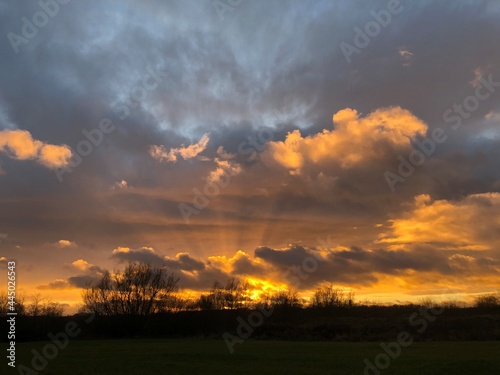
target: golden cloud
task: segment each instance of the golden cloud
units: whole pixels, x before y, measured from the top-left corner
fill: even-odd
[[[72,154],[70,148],[65,145],[58,146],[49,144],[33,139],[32,135],[27,131],[21,130],[11,130],[7,129],[0,131],[0,152],[6,153],[11,158],[19,160],[33,160],[49,168],[59,168],[67,165]]]
[[[172,148],[168,152],[163,145],[152,145],[150,148],[150,155],[154,158],[160,161],[175,162],[177,161],[177,155],[179,155],[185,160],[194,158],[195,157],[205,150],[209,141],[209,133],[203,135],[201,139],[196,143],[190,145],[186,147],[183,145],[178,148]]]
[[[94,266],[93,265],[82,259],[80,259],[71,263],[71,266],[76,269],[82,271],[87,271],[90,267]]]
[[[73,247],[76,246],[76,243],[68,240],[60,240],[57,242],[57,246],[61,248]]]
[[[233,163],[227,160],[222,160],[216,157],[214,160],[217,166],[214,170],[210,172],[209,176],[207,177],[207,181],[217,183],[222,180],[225,174],[229,174],[231,176],[235,176],[241,173],[242,169],[238,163]]]
[[[113,254],[122,253],[128,253],[132,250],[128,247],[120,247],[122,246],[115,248],[112,252]]]
[[[270,142],[265,158],[272,160],[290,170],[290,174],[299,174],[306,163],[318,164],[325,160],[335,161],[342,168],[349,168],[368,160],[380,159],[382,154],[381,149],[387,146],[397,150],[402,147],[411,148],[410,140],[419,135],[424,136],[427,130],[426,124],[408,111],[399,107],[392,107],[379,109],[362,118],[356,110],[348,108],[342,110],[333,115],[333,121],[336,129],[330,130],[326,129],[322,132],[311,136],[303,137],[298,129],[289,133],[284,141]]]
[[[389,232],[381,234],[379,242],[391,244],[442,243],[449,247],[455,246],[464,250],[488,250],[497,249],[500,241],[495,234],[500,232],[500,193],[487,193],[470,195],[459,201],[438,200],[433,202],[429,195],[421,195],[416,197],[411,211],[401,217],[391,221]]]

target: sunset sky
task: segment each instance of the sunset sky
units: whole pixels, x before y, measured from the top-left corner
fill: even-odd
[[[179,276],[183,292],[207,291],[215,280],[246,279],[257,289],[285,289],[289,272],[303,272],[296,286],[303,297],[319,286],[330,284],[354,290],[358,299],[378,302],[415,301],[422,298],[469,300],[476,294],[500,291],[500,1],[421,1],[275,0],[166,0],[47,1],[47,11],[36,1],[1,1],[0,5],[0,262],[5,273],[7,260],[17,261],[18,291],[27,295],[39,293],[67,305],[71,313],[81,301],[81,287],[133,260],[165,265]]]

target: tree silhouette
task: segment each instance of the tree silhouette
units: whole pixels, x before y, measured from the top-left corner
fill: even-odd
[[[336,288],[332,285],[328,285],[317,289],[314,294],[311,300],[311,304],[313,307],[320,308],[345,307],[352,307],[354,303],[354,292],[346,292],[342,289]]]
[[[35,317],[41,316],[48,317],[59,317],[64,315],[64,306],[60,303],[51,301],[50,298],[43,297],[39,294],[34,294],[27,298],[22,295],[16,295],[14,308],[17,315],[21,316],[25,315]],[[7,293],[3,292],[0,292],[0,316],[6,315],[10,311],[9,306],[9,299]]]
[[[203,310],[214,310],[235,309],[243,307],[248,299],[247,291],[249,287],[248,283],[239,281],[234,278],[230,278],[224,287],[220,282],[215,281],[209,294],[201,295],[198,301],[198,307]]]
[[[282,290],[274,293],[270,295],[270,299],[269,306],[279,309],[285,309],[297,307],[301,307],[301,303],[298,297],[298,292],[294,290]]]
[[[95,286],[89,286],[83,293],[84,311],[92,312],[98,315],[134,315],[145,316],[166,310],[171,297],[171,293],[177,290],[177,284],[179,280],[173,274],[169,274],[165,268],[154,267],[150,264],[146,263],[129,262],[124,271],[117,271],[112,275],[107,271]]]
[[[56,302],[52,302],[49,298],[45,298],[38,294],[34,294],[29,298],[30,302],[24,305],[26,315],[33,316],[51,316],[53,317],[62,316],[64,312],[64,308],[61,304]]]
[[[479,308],[490,308],[499,307],[500,305],[500,295],[490,294],[488,295],[483,295],[476,297],[475,302],[475,306]]]

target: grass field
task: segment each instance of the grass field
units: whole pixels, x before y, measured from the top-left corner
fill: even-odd
[[[298,342],[280,341],[260,341],[250,340],[240,345],[236,345],[234,354],[230,354],[223,340],[179,339],[177,340],[111,340],[73,341],[53,359],[49,361],[47,367],[39,374],[66,375],[88,375],[191,374],[215,375],[226,374],[249,374],[253,375],[280,374],[324,374],[363,374],[365,357],[372,361],[382,350],[379,343]],[[410,346],[402,349],[401,355],[390,363],[390,366],[380,374],[423,375],[500,375],[500,342],[440,342],[414,343]],[[17,364],[31,368],[32,348],[41,352],[45,342],[19,343],[17,347]],[[0,373],[27,374],[33,375],[39,372],[20,372],[13,370]],[[10,369],[5,363],[1,367]]]

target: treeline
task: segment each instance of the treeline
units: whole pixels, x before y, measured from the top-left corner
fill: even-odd
[[[179,278],[168,272],[165,268],[155,267],[150,264],[130,262],[123,271],[104,274],[97,284],[88,286],[83,293],[83,305],[79,313],[90,313],[100,316],[150,316],[158,314],[186,311],[204,311],[245,309],[249,310],[264,309],[288,310],[293,309],[351,309],[363,305],[355,302],[354,293],[329,285],[317,289],[309,300],[300,298],[298,292],[293,290],[283,290],[259,294],[259,298],[252,298],[252,287],[246,282],[232,278],[223,284],[216,280],[210,290],[195,299],[184,298],[178,289]],[[43,298],[39,295],[34,295],[29,298],[17,298],[16,303],[16,311],[18,315],[56,317],[64,315],[64,306],[59,303]],[[477,297],[473,307],[489,309],[500,307],[500,296],[492,294]],[[6,315],[8,306],[8,299],[5,293],[0,293],[0,315]],[[465,304],[450,302],[440,302],[439,306],[449,309],[466,308]],[[430,300],[422,300],[420,306],[437,307],[436,303]]]
[[[185,299],[178,292],[178,286],[179,278],[168,272],[163,268],[154,267],[149,264],[129,263],[123,271],[118,271],[113,274],[106,273],[96,285],[90,286],[83,292],[83,304],[82,313],[91,313],[108,316],[121,315],[138,315],[147,316],[160,313],[180,311],[201,310],[219,310],[268,308],[299,308],[307,306],[316,307],[352,307],[354,303],[354,293],[345,291],[331,285],[317,289],[309,301],[299,298],[298,292],[293,290],[282,290],[270,293],[262,293],[257,299],[251,297],[252,290],[249,283],[232,278],[223,284],[216,280],[208,293],[203,293],[196,299]]]
[[[35,317],[39,316],[56,317],[61,317],[64,313],[64,306],[59,303],[43,297],[39,294],[34,294],[26,298],[20,295],[16,296],[15,311],[18,315],[23,315]],[[7,314],[9,307],[8,301],[9,301],[7,293],[3,292],[0,295],[0,315],[2,316]]]
[[[221,341],[221,347],[225,348],[222,338],[227,334],[238,336],[241,332],[241,326],[251,325],[251,334],[245,337],[260,340],[341,341],[394,341],[400,332],[405,331],[410,332],[415,341],[449,341],[500,340],[500,307],[459,307],[447,306],[440,315],[430,314],[432,320],[424,320],[430,306],[417,304],[382,306],[356,304],[351,307],[285,307],[269,309],[256,326],[255,313],[262,310],[250,308],[166,312],[156,313],[148,316],[140,315],[95,315],[82,313],[71,316],[16,316],[16,341],[47,341],[50,333],[64,332],[66,326],[70,323],[79,330],[76,339],[146,338],[197,338],[216,339]],[[7,319],[0,319],[0,330],[8,332]],[[5,336],[1,341],[7,341]]]
[[[196,300],[183,298],[178,292],[178,285],[179,279],[164,269],[147,264],[133,263],[128,264],[124,271],[117,271],[113,275],[106,273],[96,285],[88,287],[83,294],[84,305],[80,312],[101,315],[149,315],[168,312],[203,310],[265,309],[310,308],[328,309],[337,308],[351,308],[355,306],[354,293],[329,285],[317,289],[309,300],[301,299],[297,291],[291,289],[265,293],[261,293],[258,298],[251,298],[252,290],[249,283],[232,278],[223,284],[216,280],[208,293],[203,293]],[[480,308],[500,307],[500,296],[492,294],[477,297],[473,306]],[[457,301],[440,302],[440,307],[451,308],[467,307]],[[430,300],[422,300],[421,305],[437,307],[437,303]]]
[[[25,300],[18,300],[16,322],[16,341],[47,340],[49,333],[63,332],[68,323],[78,327],[78,339],[152,337],[192,337],[221,338],[225,335],[239,335],[244,325],[251,338],[259,339],[366,341],[394,340],[401,331],[412,332],[413,340],[500,340],[500,298],[496,295],[484,295],[477,298],[473,306],[466,306],[455,302],[437,303],[430,300],[424,300],[417,304],[382,306],[358,303],[354,299],[354,294],[331,285],[317,289],[309,300],[301,299],[296,291],[286,290],[261,294],[259,299],[252,298],[252,288],[243,281],[231,279],[224,284],[216,281],[210,290],[195,299],[184,299],[178,289],[179,279],[162,268],[154,267],[148,264],[131,263],[122,271],[105,274],[98,283],[85,289],[83,293],[83,307],[77,315],[63,316],[63,306],[35,295]],[[0,315],[7,314],[8,297],[0,295]],[[0,329],[5,332],[9,329],[7,319],[0,319]]]

